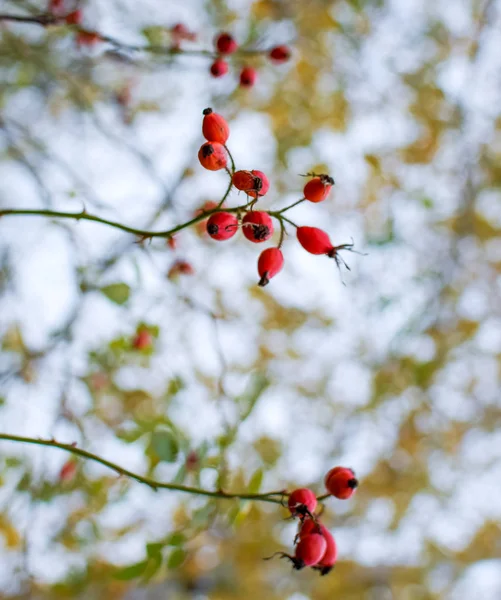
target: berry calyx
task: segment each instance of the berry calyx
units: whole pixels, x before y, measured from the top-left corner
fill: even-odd
[[[279,248],[267,248],[260,254],[258,261],[258,272],[260,279],[258,285],[262,287],[266,286],[273,277],[280,272],[283,266],[284,262],[283,254]]]
[[[319,175],[308,181],[304,187],[303,193],[305,198],[311,202],[317,203],[322,201],[326,198],[334,184],[334,180],[328,175]]]
[[[249,211],[244,217],[242,221],[242,228],[244,236],[249,240],[255,243],[260,243],[266,241],[272,236],[274,229],[272,219],[267,213],[260,211]]]
[[[292,516],[299,516],[304,518],[307,515],[311,515],[317,506],[317,499],[315,493],[311,490],[307,488],[300,488],[293,491],[288,498],[288,506]]]
[[[225,168],[227,164],[227,155],[224,146],[218,142],[206,142],[201,147],[198,154],[199,161],[204,168],[212,171],[216,171]]]
[[[248,88],[252,87],[255,83],[257,78],[257,71],[252,67],[244,67],[240,74],[239,80],[240,86]]]
[[[352,496],[358,486],[358,481],[353,470],[345,467],[335,467],[328,472],[325,478],[325,485],[328,492],[332,495],[340,499],[347,499]]]
[[[235,172],[232,179],[233,185],[238,189],[245,192],[250,196],[256,198],[263,196],[268,192],[270,186],[268,178],[263,172],[256,170],[249,171],[243,170]]]
[[[206,108],[203,112],[202,132],[205,139],[211,142],[217,142],[224,145],[228,140],[230,132],[229,126],[226,120],[220,115],[216,113],[215,114],[211,108]]]
[[[271,49],[268,55],[270,59],[274,62],[278,64],[288,61],[291,55],[291,51],[289,47],[285,45],[280,45]]]
[[[232,36],[228,33],[225,32],[218,35],[215,41],[215,45],[218,52],[222,54],[229,54],[233,53],[238,49],[238,45]]]
[[[217,59],[212,64],[210,68],[210,72],[213,77],[218,78],[224,76],[228,72],[229,68],[228,63],[221,59]]]
[[[206,230],[210,237],[216,240],[225,240],[229,239],[235,235],[238,229],[238,219],[234,214],[225,212],[218,212],[220,213],[215,213],[207,220]]]

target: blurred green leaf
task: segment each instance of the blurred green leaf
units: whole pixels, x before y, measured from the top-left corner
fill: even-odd
[[[262,469],[257,469],[251,477],[248,486],[248,493],[258,493],[261,487],[262,482],[264,474]]]
[[[119,305],[125,304],[128,300],[130,296],[130,288],[127,284],[123,283],[115,283],[101,288],[101,292],[110,300],[115,303]]]
[[[147,561],[142,561],[137,563],[123,568],[115,572],[114,575],[115,578],[121,580],[130,580],[141,576],[145,572],[147,565]]]
[[[177,458],[179,451],[179,444],[173,432],[165,430],[163,431],[157,431],[152,434],[151,441],[152,449],[161,461],[170,462],[174,462]]]
[[[185,560],[187,555],[186,551],[181,548],[175,548],[171,553],[168,559],[167,564],[168,569],[174,569],[180,566]]]

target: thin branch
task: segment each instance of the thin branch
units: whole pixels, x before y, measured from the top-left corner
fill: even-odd
[[[44,27],[48,25],[57,23],[61,19],[50,14],[44,14],[28,16],[15,15],[2,13],[0,15],[0,21],[9,21],[21,23],[28,23],[40,25]]]
[[[79,448],[74,445],[61,443],[54,440],[49,440],[18,436],[8,434],[0,433],[0,440],[37,445],[56,448],[69,452],[82,458],[96,462],[118,473],[119,475],[131,478],[138,482],[148,486],[154,490],[165,489],[198,495],[226,499],[254,500],[281,504],[281,497],[286,495],[286,491],[282,490],[260,494],[236,493],[229,493],[222,490],[214,491],[187,486],[169,483],[159,482],[132,472],[114,463],[85,450]]]

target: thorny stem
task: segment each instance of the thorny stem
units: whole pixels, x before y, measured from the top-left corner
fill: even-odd
[[[207,57],[213,59],[217,58],[219,55],[216,51],[199,49],[182,49],[173,46],[149,45],[146,46],[127,44],[108,36],[102,35],[97,32],[102,41],[107,42],[119,49],[134,52],[148,52],[152,54],[163,55],[183,55]],[[64,17],[55,16],[49,13],[28,16],[0,13],[0,21],[7,21],[39,25],[45,27],[49,25],[55,25],[68,26],[64,21]],[[247,56],[257,56],[270,53],[270,49],[239,49],[236,54]],[[72,29],[79,32],[90,30],[77,26],[71,25]]]
[[[165,489],[198,495],[226,499],[253,500],[281,504],[281,497],[287,493],[283,490],[276,491],[260,494],[250,494],[243,492],[231,493],[220,490],[215,491],[163,482],[159,482],[147,477],[132,472],[120,466],[97,455],[77,447],[75,445],[58,442],[54,439],[46,440],[0,433],[0,440],[31,444],[56,448],[69,452],[82,458],[96,462],[116,472],[122,476],[128,477],[151,488],[156,491],[160,489]]]

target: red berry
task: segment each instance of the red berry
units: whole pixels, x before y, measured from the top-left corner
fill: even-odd
[[[60,481],[71,481],[75,476],[77,469],[77,465],[74,459],[69,459],[63,466],[60,471],[59,476]]]
[[[276,248],[268,248],[262,252],[258,260],[258,273],[260,277],[259,286],[263,287],[268,284],[270,279],[280,272],[284,263],[283,255],[280,249]]]
[[[217,142],[224,145],[227,141],[230,133],[229,126],[225,119],[220,115],[213,112],[211,108],[206,108],[203,112],[204,116],[202,126],[202,132],[205,139],[211,142]]]
[[[234,214],[225,212],[213,213],[209,219],[208,219],[206,228],[209,235],[216,240],[227,240],[234,236],[238,229],[238,219]]]
[[[317,501],[316,496],[313,491],[307,488],[301,488],[296,490],[295,490],[289,495],[288,502],[288,506],[293,516],[303,516],[303,517],[309,513],[313,513],[317,505]]]
[[[177,260],[168,271],[167,276],[170,279],[176,278],[180,275],[194,275],[194,270],[192,266],[189,262],[182,260]]]
[[[252,67],[244,67],[240,74],[240,87],[251,87],[255,84],[257,77],[257,71]]]
[[[320,229],[313,227],[303,226],[297,228],[297,236],[298,240],[305,250],[316,255],[329,254],[334,248],[327,233]]]
[[[324,525],[320,524],[321,533],[325,539],[327,547],[325,552],[318,564],[314,568],[320,571],[320,575],[327,575],[331,571],[335,564],[337,560],[338,553],[337,546],[335,540],[333,536],[330,532]]]
[[[269,189],[270,184],[268,178],[263,172],[256,170],[249,171],[243,170],[235,172],[232,179],[233,183],[237,189],[244,191],[250,196],[256,198],[259,196],[264,196]]]
[[[234,53],[238,49],[238,45],[234,39],[230,34],[226,33],[222,33],[217,36],[215,43],[218,52],[222,54],[229,54]]]
[[[209,170],[216,171],[225,168],[227,163],[227,155],[224,146],[218,142],[206,142],[201,147],[198,154],[199,161],[203,167]]]
[[[79,31],[77,35],[76,40],[78,46],[89,46],[89,47],[93,46],[101,40],[101,38],[99,34],[95,32],[89,31]]]
[[[274,228],[273,227],[273,223],[271,218],[267,213],[259,211],[249,211],[244,217],[242,221],[242,230],[246,238],[255,243],[260,243],[266,241],[272,236]]]
[[[327,543],[323,535],[319,533],[311,533],[301,538],[295,549],[295,554],[292,560],[295,569],[299,570],[307,566],[313,566],[318,564],[321,560],[327,549]]]
[[[65,23],[73,25],[77,25],[81,24],[83,16],[81,10],[76,10],[66,15],[65,19]]]
[[[177,240],[175,236],[171,236],[167,238],[166,243],[169,248],[173,250],[175,250],[177,246]]]
[[[358,481],[353,470],[345,467],[335,467],[328,472],[325,478],[325,486],[330,494],[340,499],[347,499],[352,496],[358,486]]]
[[[153,342],[153,338],[150,332],[146,329],[140,329],[133,340],[132,344],[135,349],[139,350],[143,350],[151,348]]]
[[[222,59],[216,59],[210,68],[210,72],[212,76],[217,78],[224,76],[228,72],[229,68],[228,64]]]
[[[278,64],[288,61],[291,55],[291,51],[289,47],[285,45],[280,45],[271,49],[269,53],[269,58],[274,62]]]
[[[310,180],[304,187],[303,193],[305,198],[310,201],[316,203],[323,201],[327,196],[334,184],[334,180],[328,175],[320,175]]]

